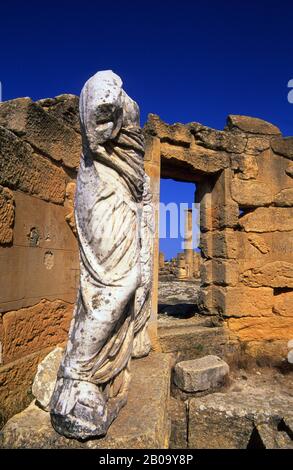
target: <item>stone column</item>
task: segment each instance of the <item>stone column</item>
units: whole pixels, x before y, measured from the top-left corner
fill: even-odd
[[[159,262],[159,213],[160,191],[160,155],[161,149],[160,140],[158,137],[146,136],[145,148],[144,167],[146,173],[150,178],[150,182],[153,204],[155,212],[155,229],[153,251],[153,277],[151,293],[151,307],[150,318],[148,324],[148,332],[152,343],[152,347],[156,352],[161,350],[158,338],[157,327],[158,301],[158,284]]]
[[[164,269],[165,261],[164,254],[163,252],[159,252],[159,269]]]
[[[177,279],[181,280],[182,279],[186,279],[186,267],[185,254],[183,253],[178,253],[177,258],[177,262],[176,275]]]
[[[192,228],[193,230],[192,223],[192,209],[187,209],[185,212],[185,239],[184,246],[185,262],[187,278],[192,278],[193,276],[193,237]]]

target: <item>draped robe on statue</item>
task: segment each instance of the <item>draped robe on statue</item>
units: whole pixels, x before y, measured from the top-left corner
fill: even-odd
[[[83,153],[78,174],[75,201],[75,215],[80,253],[80,287],[71,325],[67,347],[58,373],[58,377],[51,402],[52,423],[57,431],[69,437],[83,438],[105,434],[110,424],[126,401],[130,377],[130,356],[140,357],[149,353],[150,347],[146,329],[150,306],[149,298],[151,279],[153,224],[153,213],[148,178],[143,169],[144,141],[139,122],[139,110],[137,104],[123,92],[121,79],[111,71],[99,72],[86,83],[82,91],[80,102],[80,115],[83,138]]]

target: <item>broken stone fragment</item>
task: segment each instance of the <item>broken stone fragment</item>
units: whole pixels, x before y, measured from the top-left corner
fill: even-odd
[[[182,390],[188,392],[194,392],[208,390],[219,386],[222,384],[229,373],[229,365],[217,356],[210,355],[197,359],[180,362],[175,367],[174,383]]]
[[[281,133],[279,129],[274,125],[268,122],[261,119],[247,116],[239,115],[229,115],[227,119],[227,126],[225,130],[237,131],[241,131],[246,133],[268,135],[280,135]]]
[[[271,145],[272,149],[276,154],[284,156],[284,157],[292,160],[293,158],[293,139],[292,137],[282,138],[277,138],[272,140]]]
[[[32,387],[32,392],[36,399],[37,404],[44,410],[49,411],[50,400],[54,390],[57,374],[63,353],[63,348],[57,347],[48,354],[38,366],[37,371]]]

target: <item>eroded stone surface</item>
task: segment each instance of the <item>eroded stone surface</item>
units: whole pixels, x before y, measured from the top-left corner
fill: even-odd
[[[215,286],[213,289],[213,300],[225,317],[242,317],[252,316],[256,317],[261,316],[269,316],[272,314],[273,296],[273,288],[263,287],[254,288],[245,286],[240,284],[240,285],[233,287],[228,286],[226,287],[221,287]]]
[[[13,100],[7,101],[0,104],[0,125],[10,130],[21,137],[43,153],[56,161],[60,161],[66,166],[70,168],[77,168],[79,163],[81,148],[81,136],[70,127],[66,125],[61,119],[57,119],[53,114],[46,113],[43,108],[29,98],[20,98]]]
[[[283,288],[287,287],[289,288],[293,288],[293,263],[288,263],[284,261],[272,261],[274,262],[267,263],[262,266],[258,268],[253,268],[248,270],[241,274],[240,278],[243,283],[251,287],[260,287],[262,286]]]
[[[174,382],[181,390],[188,392],[194,392],[208,390],[222,385],[229,373],[229,366],[220,357],[209,355],[201,358],[177,363],[175,367]]]
[[[55,203],[63,203],[65,194],[66,175],[62,169],[57,167],[46,159],[36,154],[30,145],[24,142],[10,131],[0,126],[0,184],[7,186],[12,189],[17,189],[37,196],[47,201],[51,201]]]
[[[283,416],[288,414],[292,415],[292,399],[285,394],[276,394],[272,393],[271,387],[263,387],[261,384],[258,388],[249,386],[244,387],[241,391],[235,389],[235,391],[229,390],[225,393],[215,393],[202,398],[195,398],[190,400],[189,405],[189,448],[226,448],[237,449],[249,447],[252,434],[255,426],[270,426],[276,423],[274,429],[275,435],[277,432],[277,423],[282,421]],[[267,446],[272,446],[268,441]]]
[[[57,300],[52,302],[44,300],[39,303],[31,307],[25,308],[15,311],[7,312],[3,318],[3,328],[4,332],[3,336],[2,347],[3,360],[6,363],[37,351],[65,341],[68,331],[72,315],[73,305],[65,302]]]
[[[252,212],[242,216],[240,220],[240,224],[243,229],[248,232],[256,232],[260,233],[264,232],[281,231],[288,231],[293,230],[293,207],[291,208],[271,207],[267,208],[259,207]]]
[[[293,138],[291,137],[286,137],[288,138],[278,139],[273,139],[271,143],[272,148],[274,152],[292,160],[293,158]]]
[[[64,121],[76,131],[80,133],[79,110],[79,97],[75,95],[69,94],[65,94],[54,97],[56,98],[50,98],[44,99],[37,101],[37,104],[43,107],[48,114],[51,114]]]
[[[230,331],[237,336],[237,338],[244,342],[259,341],[276,341],[281,340],[288,341],[288,338],[293,338],[293,324],[292,317],[278,316],[268,316],[262,317],[254,317],[232,318],[228,320],[228,326]]]
[[[289,292],[285,292],[275,296],[274,299],[273,312],[277,314],[277,315],[293,317],[293,291]]]
[[[7,188],[0,186],[0,244],[8,244],[12,242],[13,238],[14,209],[14,199],[12,191]]]
[[[227,128],[231,130],[237,129],[241,131],[254,134],[275,135],[280,135],[281,133],[279,129],[274,125],[268,122],[261,119],[247,116],[243,115],[229,115],[227,119]]]

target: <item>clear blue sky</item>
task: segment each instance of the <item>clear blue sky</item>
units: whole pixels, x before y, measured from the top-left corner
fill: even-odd
[[[1,51],[0,72],[4,100],[22,96],[29,96],[35,99],[54,96],[63,93],[79,94],[82,85],[90,75],[101,69],[112,69],[122,77],[126,91],[140,104],[142,125],[150,112],[159,114],[168,123],[196,121],[220,129],[224,127],[227,114],[246,114],[267,119],[280,127],[284,135],[293,135],[293,105],[287,102],[287,83],[293,76],[293,12],[292,1],[199,1],[193,0],[103,1],[85,0],[81,2],[64,0],[44,2],[36,1],[21,2],[15,1],[1,3],[0,44]],[[183,201],[179,190],[175,195],[171,186],[164,191],[164,198]],[[170,257],[177,249],[173,242],[166,240],[162,247]]]

